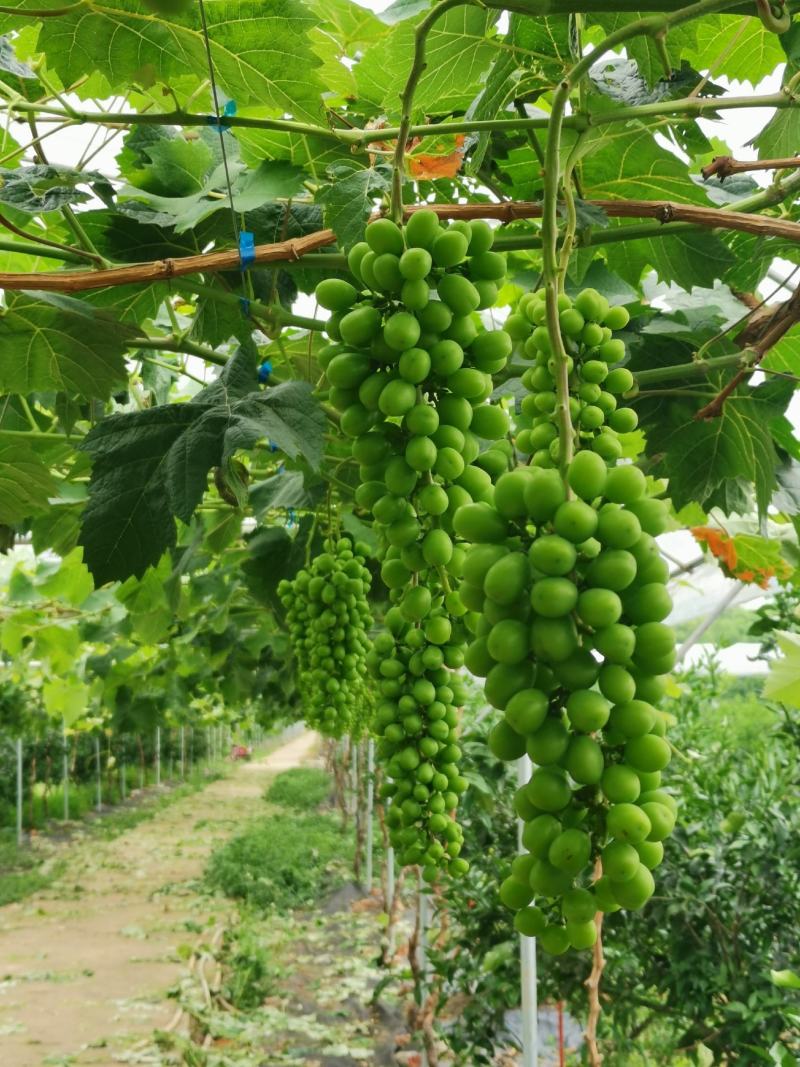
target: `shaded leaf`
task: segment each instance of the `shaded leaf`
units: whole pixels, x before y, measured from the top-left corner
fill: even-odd
[[[55,494],[56,484],[47,467],[28,443],[18,437],[11,440],[0,432],[0,523],[14,525],[47,509],[49,497]]]
[[[96,172],[75,170],[71,168],[46,164],[39,164],[13,169],[0,169],[0,202],[32,215],[57,210],[67,205],[88,202],[92,196],[78,186],[89,186],[94,193],[107,203],[114,198],[113,188],[104,176]]]
[[[263,391],[256,388],[255,361],[250,350],[240,349],[215,382],[190,401],[107,418],[88,434],[81,446],[93,458],[93,475],[81,533],[86,561],[98,582],[142,574],[148,565],[155,564],[164,551],[174,546],[176,538],[175,517],[187,523],[206,491],[210,469],[227,464],[237,449],[247,449],[268,438],[292,459],[302,455],[314,467],[321,462],[325,418],[311,395],[311,387],[304,382],[289,382]]]

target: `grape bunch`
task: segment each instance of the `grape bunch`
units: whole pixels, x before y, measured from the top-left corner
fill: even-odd
[[[523,409],[536,411],[525,434],[532,463],[497,477],[493,501],[467,504],[454,515],[455,532],[471,545],[464,562],[459,592],[473,636],[464,660],[469,671],[485,679],[485,698],[504,715],[488,735],[494,755],[507,761],[529,754],[535,766],[530,782],[515,793],[515,810],[524,823],[522,839],[526,852],[515,858],[500,888],[501,901],[516,912],[515,926],[554,953],[590,947],[596,939],[595,912],[642,908],[654,891],[653,869],[663,860],[663,840],[672,832],[676,815],[674,798],[659,786],[671,753],[658,703],[664,692],[664,677],[675,664],[674,633],[664,622],[673,606],[666,586],[668,570],[654,538],[668,525],[666,505],[648,494],[645,476],[637,466],[616,463],[621,447],[618,436],[636,424],[608,386],[623,379],[608,363],[620,361],[620,348],[600,324],[626,325],[625,309],[608,309],[599,294],[589,291],[561,310],[562,330],[572,331],[570,390],[579,447],[565,471],[559,469],[549,345],[539,325],[530,335],[537,365],[527,373],[529,387],[542,387],[523,400]],[[534,323],[541,316],[542,301],[534,296],[521,306]],[[608,400],[584,388],[591,377],[602,378]]]
[[[463,834],[453,815],[467,781],[459,774],[458,707],[464,696],[451,672],[462,667],[466,634],[461,618],[465,611],[452,587],[460,572],[465,550],[454,542],[453,517],[459,507],[492,498],[492,474],[477,463],[483,442],[505,438],[510,426],[504,410],[486,402],[493,389],[492,375],[505,367],[513,342],[504,330],[486,330],[476,312],[492,306],[505,273],[505,258],[492,251],[493,231],[483,222],[441,224],[433,210],[415,211],[404,229],[383,218],[367,226],[366,239],[350,250],[347,261],[357,284],[326,278],[316,289],[317,301],[332,313],[326,327],[331,343],[319,356],[329,386],[328,401],[341,412],[341,430],[352,442],[352,456],[359,466],[358,506],[370,512],[383,544],[381,573],[392,603],[370,659],[382,699],[375,716],[379,760],[385,761],[388,779],[382,793],[393,801],[388,813],[391,840],[402,864],[421,864],[428,880],[442,867],[457,875],[468,867],[459,854]]]
[[[299,570],[293,580],[279,582],[278,593],[286,612],[287,627],[295,658],[298,684],[305,722],[329,736],[338,737],[347,732],[356,736],[363,732],[370,717],[374,699],[367,666],[367,657],[371,647],[369,632],[373,622],[367,598],[372,580],[363,555],[346,536],[336,540],[326,538],[321,555],[316,556],[309,567]]]
[[[453,876],[464,875],[470,866],[460,855],[464,834],[453,814],[468,783],[459,771],[458,708],[465,699],[464,685],[447,667],[448,650],[458,646],[442,644],[451,638],[451,624],[445,612],[433,610],[423,625],[409,625],[399,609],[393,606],[387,614],[388,629],[377,636],[372,656],[383,699],[375,713],[374,728],[381,736],[377,751],[385,761],[389,780],[382,788],[382,796],[392,802],[385,814],[391,842],[402,865],[421,865],[423,878],[431,883],[442,867]]]
[[[594,289],[586,289],[577,295],[574,303],[564,293],[559,298],[559,326],[567,350],[570,379],[570,419],[578,433],[580,446],[590,448],[612,464],[623,454],[619,434],[632,432],[637,426],[637,416],[632,408],[618,405],[618,398],[633,387],[633,376],[626,366],[617,366],[625,357],[625,343],[612,335],[613,331],[623,329],[629,321],[628,311],[622,306],[609,307],[607,300]],[[521,453],[530,455],[535,466],[554,467],[560,463],[560,441],[555,417],[556,401],[553,346],[545,321],[544,290],[523,296],[506,326],[516,340],[522,341],[524,353],[535,362],[522,376],[522,383],[530,392],[522,401],[515,445]]]

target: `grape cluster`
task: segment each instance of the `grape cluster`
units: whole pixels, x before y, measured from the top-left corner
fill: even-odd
[[[317,302],[332,312],[326,328],[332,343],[319,356],[329,385],[328,399],[341,413],[341,429],[352,441],[352,456],[360,466],[356,503],[371,514],[383,543],[381,575],[390,592],[391,607],[370,658],[382,699],[375,716],[379,759],[385,761],[388,779],[382,793],[393,800],[387,818],[392,843],[402,864],[421,864],[428,880],[443,866],[456,875],[468,866],[459,856],[463,834],[453,815],[467,781],[459,774],[458,709],[464,694],[451,672],[461,667],[466,635],[461,618],[465,610],[450,585],[459,576],[465,550],[454,542],[453,517],[460,506],[492,498],[492,474],[477,463],[482,441],[504,438],[510,427],[504,410],[486,402],[493,389],[492,375],[505,366],[513,345],[505,330],[486,330],[475,312],[492,306],[505,273],[505,258],[492,251],[493,231],[483,222],[441,224],[434,211],[420,210],[401,228],[385,218],[368,225],[365,240],[351,249],[347,259],[357,286],[340,279],[326,279],[316,288]]]
[[[327,735],[337,737],[345,733],[359,735],[366,726],[373,703],[373,692],[367,667],[367,656],[371,648],[369,636],[372,620],[367,598],[372,577],[365,563],[365,557],[347,537],[338,540],[326,539],[321,553],[292,580],[279,582],[278,593],[286,610],[287,627],[295,658],[299,690],[305,722]]]
[[[602,334],[601,322],[626,325],[625,309],[610,309],[591,291],[561,311],[561,326],[574,332],[570,388],[580,447],[564,473],[554,468],[559,459],[551,381],[553,369],[541,325],[530,336],[536,351],[536,369],[526,372],[530,387],[545,386],[522,403],[537,412],[526,433],[532,464],[499,475],[491,502],[467,504],[454,515],[455,533],[472,544],[465,559],[459,591],[474,637],[464,657],[468,670],[484,679],[487,701],[505,714],[489,734],[489,745],[497,757],[510,761],[528,753],[535,765],[531,780],[515,794],[515,808],[524,825],[522,840],[527,852],[515,858],[499,892],[503,902],[515,911],[518,931],[539,938],[543,948],[554,953],[590,947],[596,939],[595,912],[641,908],[654,891],[653,870],[663,859],[663,842],[675,824],[674,798],[658,786],[670,756],[663,714],[657,710],[666,675],[675,664],[674,633],[664,622],[672,607],[666,583],[669,574],[654,538],[667,527],[665,503],[647,495],[646,477],[636,465],[615,463],[621,446],[617,434],[636,425],[632,414],[618,408],[611,390],[607,400],[585,389],[589,377],[622,383],[622,376],[607,366],[621,357],[616,340]],[[524,303],[524,313],[536,322],[543,304],[535,296]],[[595,878],[598,858],[603,874]]]
[[[560,331],[567,353],[570,378],[570,418],[577,430],[581,446],[590,448],[611,464],[621,457],[623,449],[618,434],[631,432],[637,425],[637,414],[630,407],[618,406],[618,398],[633,387],[633,376],[626,366],[617,366],[625,357],[625,342],[612,336],[612,331],[623,329],[629,321],[628,311],[622,306],[609,307],[607,300],[594,289],[587,289],[578,294],[574,302],[564,293],[558,297]],[[522,401],[515,445],[521,453],[530,455],[535,466],[554,467],[560,462],[560,441],[555,417],[556,405],[553,346],[546,321],[544,290],[523,296],[506,326],[515,339],[523,342],[524,353],[535,362],[522,376],[522,383],[530,392]]]

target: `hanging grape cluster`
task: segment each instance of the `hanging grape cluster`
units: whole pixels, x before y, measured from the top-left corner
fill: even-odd
[[[460,508],[453,519],[456,532],[473,545],[465,559],[460,593],[474,636],[464,658],[469,671],[484,678],[487,701],[505,714],[488,736],[491,749],[501,759],[512,760],[528,754],[535,765],[531,779],[515,796],[515,808],[524,825],[522,839],[526,852],[513,860],[511,874],[500,886],[501,901],[516,911],[515,926],[554,953],[590,947],[596,939],[595,912],[641,908],[654,891],[653,869],[662,861],[663,844],[675,824],[674,798],[658,787],[670,756],[663,714],[657,710],[666,675],[675,664],[674,633],[664,622],[671,609],[666,567],[654,538],[668,525],[665,504],[647,495],[646,478],[637,466],[616,463],[623,449],[618,435],[636,428],[636,414],[616,401],[633,383],[628,369],[614,366],[625,354],[624,344],[611,334],[629,321],[625,308],[611,307],[595,290],[585,290],[574,299],[559,297],[561,331],[569,354],[570,412],[578,450],[562,475],[552,342],[545,324],[544,294],[526,294],[508,327],[535,362],[522,379],[530,391],[521,404],[526,425],[517,435],[517,449],[532,456],[530,465],[499,475],[492,503],[473,503]],[[594,877],[598,858],[603,875]]]
[[[493,231],[483,222],[441,224],[434,211],[420,210],[402,229],[386,218],[368,225],[366,239],[351,250],[347,261],[358,286],[339,279],[326,279],[315,290],[319,304],[333,312],[326,328],[332,343],[319,356],[330,388],[327,399],[341,412],[341,428],[352,441],[352,456],[360,466],[356,503],[371,513],[384,545],[381,574],[393,602],[369,659],[382,696],[373,724],[379,739],[377,752],[388,772],[382,795],[393,800],[386,816],[392,843],[402,864],[422,864],[424,878],[432,880],[441,867],[458,876],[469,866],[459,855],[463,834],[453,814],[467,783],[459,770],[458,709],[464,698],[463,686],[451,673],[462,666],[466,634],[461,619],[465,610],[450,585],[459,576],[465,550],[454,543],[453,517],[460,506],[492,498],[492,476],[476,462],[483,441],[504,437],[510,429],[505,411],[486,402],[493,389],[492,375],[505,366],[513,344],[505,330],[486,330],[476,312],[493,306],[505,271],[505,258],[491,250]]]
[[[366,728],[374,702],[373,689],[368,678],[367,657],[371,647],[369,632],[373,622],[367,598],[372,577],[365,563],[365,557],[347,537],[326,539],[321,554],[315,557],[310,566],[299,571],[293,580],[279,582],[278,593],[286,610],[287,627],[295,658],[299,691],[305,722],[329,736],[338,737],[345,733],[357,736]]]

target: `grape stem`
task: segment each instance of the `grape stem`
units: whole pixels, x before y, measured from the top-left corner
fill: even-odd
[[[561,137],[566,108],[572,92],[602,56],[611,50],[637,36],[663,37],[670,28],[706,14],[732,7],[731,0],[700,0],[700,2],[671,13],[648,16],[622,26],[610,34],[573,66],[558,86],[553,97],[545,156],[542,214],[542,253],[546,300],[547,325],[556,363],[555,381],[557,402],[556,408],[560,445],[560,469],[564,476],[572,458],[574,447],[574,432],[569,411],[569,382],[568,359],[560,329],[558,302],[559,268],[558,245],[559,238],[558,217],[558,198],[561,185]]]
[[[391,217],[398,225],[402,220],[403,205],[402,196],[404,180],[404,158],[413,116],[413,105],[414,95],[420,80],[427,66],[426,57],[427,36],[434,23],[451,8],[462,5],[465,0],[440,0],[420,22],[415,29],[414,40],[414,57],[405,86],[401,95],[401,118],[394,153],[392,179],[391,204]]]

